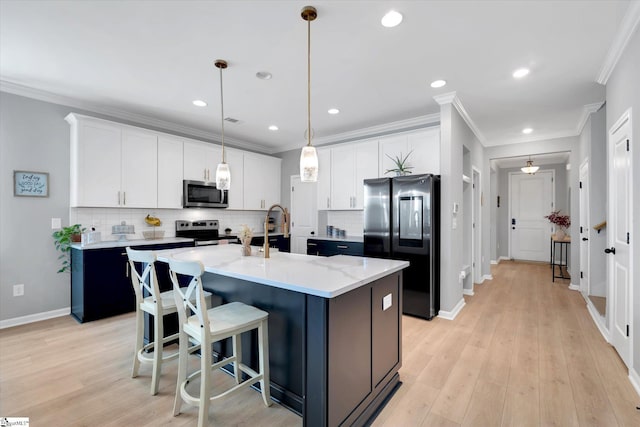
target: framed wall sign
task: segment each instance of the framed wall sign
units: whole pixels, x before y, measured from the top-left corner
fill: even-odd
[[[14,180],[14,196],[29,197],[49,197],[49,173],[44,172],[22,171],[14,170],[13,174]]]

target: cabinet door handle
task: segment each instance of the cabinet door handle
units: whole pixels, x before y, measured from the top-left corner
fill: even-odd
[[[123,191],[123,205],[126,205],[126,191]]]
[[[117,204],[120,205],[121,203],[121,193],[122,192],[118,191],[118,200]]]
[[[327,208],[330,208],[330,199],[331,198],[327,197]]]
[[[307,243],[307,246],[317,246],[317,244],[315,243]]]
[[[337,248],[342,249],[347,249],[350,247],[347,245],[337,245]]]

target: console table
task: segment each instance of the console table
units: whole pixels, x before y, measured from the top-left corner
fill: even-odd
[[[551,235],[550,244],[550,263],[552,270],[552,281],[555,282],[555,278],[570,279],[569,273],[565,274],[568,264],[568,253],[571,241],[570,236],[566,236],[559,240],[555,235]],[[559,250],[559,260],[556,256],[558,248]],[[556,267],[558,268],[559,274],[556,274]],[[566,269],[563,271],[563,266]]]

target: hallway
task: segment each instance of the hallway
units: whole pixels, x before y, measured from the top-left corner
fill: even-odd
[[[568,290],[568,280],[552,282],[549,264],[504,261],[492,268],[493,279],[475,287],[475,297],[465,297],[467,305],[453,322],[437,318],[430,322],[410,317],[404,317],[403,366],[400,373],[403,384],[373,425],[380,426],[640,426],[640,412],[635,409],[640,403],[640,399],[627,378],[627,370],[612,347],[606,343],[587,312],[584,299],[578,292]]]

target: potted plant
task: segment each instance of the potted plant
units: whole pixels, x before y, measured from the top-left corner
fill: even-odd
[[[71,268],[70,253],[72,243],[81,241],[81,235],[86,229],[79,224],[75,224],[70,226],[61,228],[60,230],[55,231],[52,235],[56,249],[61,252],[58,259],[62,260],[61,267],[58,271],[58,273],[69,272]]]
[[[395,168],[386,170],[385,174],[394,172],[397,176],[402,176],[413,173],[409,170],[413,168],[412,166],[408,166],[407,163],[408,158],[412,152],[411,150],[407,155],[403,157],[401,152],[399,156],[392,157],[387,154],[386,156],[394,162]]]
[[[227,236],[231,234],[232,229],[228,227],[223,231],[225,231],[225,235],[227,235]]]
[[[550,223],[554,224],[557,228],[555,234],[556,239],[564,239],[566,233],[566,229],[568,229],[571,223],[569,215],[564,215],[560,214],[560,210],[555,210],[557,211],[553,211],[548,215],[544,217],[549,220]]]

